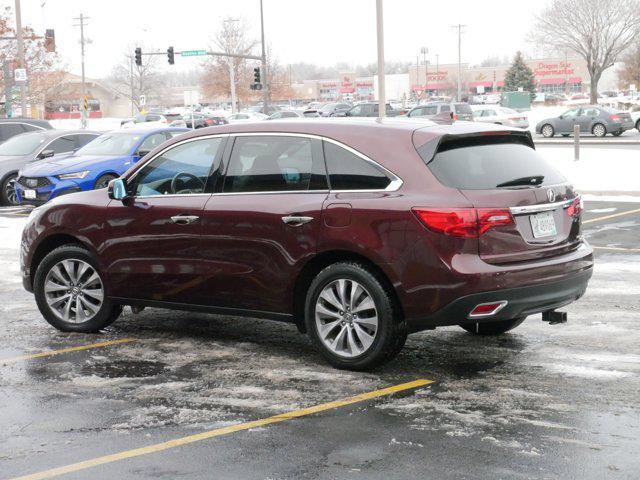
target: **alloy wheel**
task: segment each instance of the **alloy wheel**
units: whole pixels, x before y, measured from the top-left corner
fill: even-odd
[[[544,137],[552,137],[554,133],[553,127],[552,126],[547,124],[542,127],[542,133]]]
[[[5,189],[4,196],[10,205],[16,205],[18,204],[16,192],[16,182],[17,178],[14,176],[8,180],[5,184]]]
[[[315,318],[318,335],[323,344],[333,353],[342,357],[356,357],[366,352],[373,345],[378,329],[378,313],[373,298],[361,284],[353,280],[347,279],[338,279],[325,286],[318,297],[315,308]]]
[[[84,261],[76,259],[67,259],[59,262],[51,268],[46,277],[44,284],[44,290],[46,301],[52,312],[59,318],[64,321],[77,324],[87,322],[93,318],[99,311],[104,299],[104,290],[102,281],[98,273],[91,265]]]
[[[596,124],[593,129],[593,134],[598,137],[604,137],[606,134],[606,128],[601,124]]]

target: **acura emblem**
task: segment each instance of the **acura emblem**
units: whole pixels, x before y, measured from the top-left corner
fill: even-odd
[[[553,202],[553,201],[555,198],[555,194],[552,189],[548,189],[547,192],[547,197],[549,202]]]
[[[33,179],[28,179],[27,182],[27,186],[32,187],[36,187],[37,185],[37,180]]]

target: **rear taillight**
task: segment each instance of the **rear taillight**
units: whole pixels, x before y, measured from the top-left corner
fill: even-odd
[[[581,196],[576,196],[573,200],[571,204],[566,210],[567,214],[571,217],[579,217],[581,214],[583,210],[583,201]]]
[[[456,113],[452,113],[451,116],[451,118],[453,122],[458,121],[459,118],[457,114]]]
[[[456,237],[467,238],[477,238],[491,228],[499,227],[514,224],[514,221],[508,209],[477,209],[471,208],[449,209],[413,208],[412,210],[419,220],[429,229],[435,232]]]
[[[612,120],[617,121],[621,120],[621,119],[620,115],[613,114],[608,117]]]
[[[513,117],[508,119],[511,121],[522,121],[526,120],[526,117]]]
[[[208,125],[212,125],[216,123],[215,121],[211,119],[208,119],[204,122]]]

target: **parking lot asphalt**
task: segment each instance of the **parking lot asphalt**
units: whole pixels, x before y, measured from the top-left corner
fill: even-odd
[[[325,478],[383,479],[442,478],[533,478],[638,479],[640,466],[640,203],[586,202],[584,233],[597,250],[596,270],[585,297],[564,309],[569,315],[567,324],[550,326],[534,315],[512,333],[496,338],[477,338],[454,326],[411,335],[403,352],[389,364],[371,373],[340,372],[329,367],[295,327],[277,322],[148,309],[135,316],[128,308],[121,319],[100,335],[64,334],[53,329],[40,316],[32,296],[21,288],[17,262],[17,241],[25,213],[19,210],[0,210],[0,268],[0,308],[4,325],[0,333],[0,477],[101,479],[180,478],[270,479]]]

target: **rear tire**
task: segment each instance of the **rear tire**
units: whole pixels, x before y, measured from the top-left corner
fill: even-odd
[[[635,125],[635,127],[640,133],[640,120],[638,120]]]
[[[509,320],[490,322],[477,323],[461,324],[460,327],[472,334],[483,336],[495,336],[503,334],[515,328],[525,321],[526,317],[520,317],[515,319]]]
[[[599,137],[605,137],[607,133],[606,127],[602,124],[600,123],[596,123],[592,128],[592,132],[594,136]]]
[[[106,295],[104,284],[97,262],[89,251],[79,245],[72,244],[58,247],[45,256],[37,268],[34,280],[34,294],[39,309],[46,321],[59,330],[67,332],[77,332],[88,333],[97,332],[115,321],[122,311],[122,305],[114,304]]]
[[[554,127],[550,124],[546,124],[541,127],[541,132],[544,138],[550,138],[554,136],[555,132]]]
[[[305,318],[308,335],[325,358],[335,368],[359,371],[371,369],[390,360],[400,352],[404,345],[407,335],[404,323],[400,321],[392,300],[392,296],[378,276],[361,264],[353,262],[340,262],[331,265],[322,270],[311,283],[306,296],[305,309]]]

